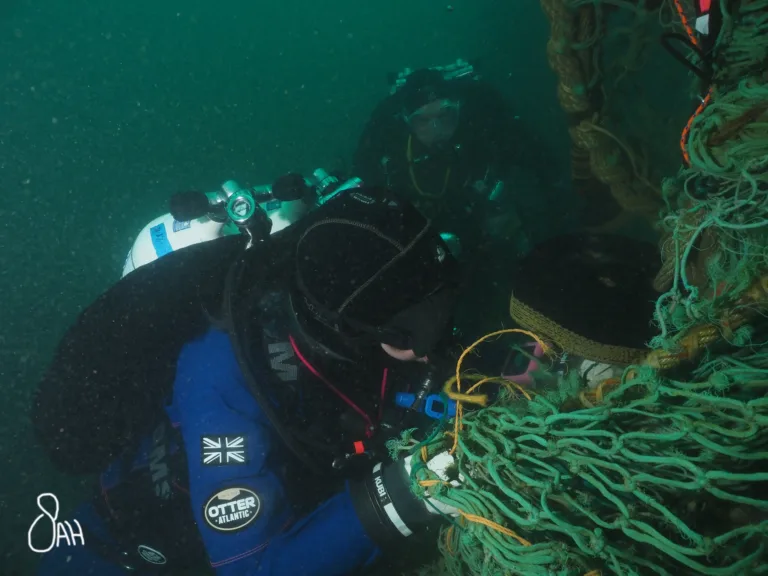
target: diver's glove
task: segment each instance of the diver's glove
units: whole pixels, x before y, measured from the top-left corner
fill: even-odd
[[[424,529],[439,520],[443,516],[458,516],[458,509],[431,498],[423,499],[415,495],[411,489],[412,455],[402,460],[386,465],[379,463],[373,469],[371,474],[362,480],[350,483],[350,492],[357,515],[369,537],[381,547],[385,547]],[[427,463],[427,467],[443,481],[456,486],[460,485],[461,476],[456,480],[449,480],[446,470],[454,464],[453,457],[446,451],[435,456]]]

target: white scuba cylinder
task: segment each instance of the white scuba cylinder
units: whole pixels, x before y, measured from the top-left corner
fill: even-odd
[[[191,221],[179,222],[169,213],[154,219],[141,230],[126,258],[123,269],[122,276],[171,252],[196,244],[216,239],[226,235],[239,233],[237,227],[228,222],[217,222],[206,216]],[[297,221],[305,215],[309,208],[303,200],[287,201],[272,200],[261,204],[273,222],[271,233],[277,232]]]

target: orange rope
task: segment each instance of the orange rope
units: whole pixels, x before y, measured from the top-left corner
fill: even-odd
[[[481,524],[508,536],[516,540],[522,545],[526,547],[533,546],[530,542],[520,536],[513,531],[497,523],[482,517],[459,510],[458,511],[462,518],[474,523]],[[449,536],[452,535],[453,526],[451,526],[446,533],[446,545],[450,553],[453,553],[448,543],[449,541]],[[584,576],[601,576],[601,572],[598,570],[593,570],[584,574]]]
[[[685,163],[690,167],[690,157],[687,151],[687,142],[692,123],[699,114],[704,110],[711,100],[712,91],[711,87],[707,94],[691,117],[689,119],[685,127],[682,132],[680,140],[680,146]]]
[[[687,151],[687,142],[691,126],[696,117],[705,109],[711,99],[711,88],[694,113],[689,119],[681,134],[680,143],[680,148],[686,165],[690,166],[690,157]],[[681,21],[681,23],[687,34],[691,42],[695,47],[699,47],[699,43],[695,33],[688,21],[680,0],[673,0]]]
[[[510,529],[490,520],[477,515],[467,513],[461,510],[458,510],[461,519],[466,519],[467,521],[483,525],[514,539],[522,545],[526,547],[532,546],[531,542],[525,539]],[[450,526],[446,532],[445,539],[445,543],[449,553],[453,554],[453,550],[450,545],[450,540],[453,534],[453,530],[454,526]],[[593,570],[584,574],[584,576],[601,576],[600,570]]]
[[[602,402],[603,400],[604,387],[608,386],[612,387],[617,385],[621,383],[621,380],[617,378],[611,378],[601,381],[595,390],[595,395],[598,402]]]
[[[471,522],[481,524],[515,539],[522,545],[528,547],[532,545],[531,543],[518,535],[513,531],[492,521],[477,515],[467,513],[459,510],[461,516]]]
[[[689,24],[683,8],[679,0],[674,0],[676,8],[681,20],[681,24],[682,24],[686,31],[690,40],[694,46],[699,47],[698,40],[692,28]]]
[[[592,400],[599,402],[603,402],[605,393],[616,387],[622,383],[622,378],[608,378],[599,383],[594,390],[585,390],[579,393],[579,397],[585,407],[590,408],[594,407]],[[634,376],[634,372],[630,372],[630,376]]]
[[[453,526],[450,526],[446,532],[445,538],[445,542],[446,548],[450,554],[453,554],[453,551],[450,545],[450,541],[453,531]]]
[[[450,484],[441,480],[421,480],[423,481],[419,481],[419,485],[423,487],[428,487],[437,485],[442,484]]]

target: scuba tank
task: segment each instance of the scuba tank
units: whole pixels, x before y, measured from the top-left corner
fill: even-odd
[[[217,192],[183,192],[175,194],[170,201],[170,211],[147,224],[138,235],[124,262],[122,276],[171,252],[193,245],[230,235],[242,233],[261,234],[254,231],[269,227],[267,234],[276,233],[301,219],[306,213],[329,200],[341,191],[362,185],[360,179],[354,178],[342,182],[322,169],[316,169],[309,178],[296,174],[288,174],[279,178],[272,184],[244,188],[232,180],[225,182]]]

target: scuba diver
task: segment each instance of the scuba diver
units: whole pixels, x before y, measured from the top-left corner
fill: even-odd
[[[357,575],[430,531],[430,526],[457,511],[415,496],[410,487],[410,458],[387,463],[385,441],[406,430],[437,424],[417,409],[400,410],[391,399],[400,391],[418,392],[434,376],[457,297],[457,262],[428,219],[392,192],[373,186],[345,190],[298,222],[255,243],[244,234],[227,236],[175,250],[132,271],[89,306],[63,337],[33,399],[32,418],[36,433],[54,465],[68,474],[100,474],[94,497],[73,515],[83,527],[85,546],[55,548],[41,558],[40,575],[196,574],[237,575]],[[427,464],[445,479],[453,458],[444,453]]]
[[[384,185],[400,190],[443,231],[457,235],[465,252],[487,254],[489,244],[502,244],[506,256],[525,253],[541,232],[531,218],[548,206],[545,198],[554,192],[550,154],[545,153],[512,114],[502,96],[493,86],[477,77],[471,64],[460,60],[452,66],[401,72],[390,95],[377,106],[362,133],[353,159],[353,172],[368,183]],[[539,180],[540,184],[527,191],[520,183],[524,173]]]
[[[456,326],[464,346],[497,327],[497,319],[504,314],[509,291],[511,266],[534,245],[569,225],[565,221],[570,217],[555,181],[557,172],[551,168],[553,155],[543,148],[513,115],[501,94],[491,85],[477,76],[473,65],[461,60],[451,66],[402,72],[394,81],[390,95],[376,107],[362,133],[353,160],[353,172],[368,183],[389,186],[401,191],[452,240],[453,251],[459,255],[464,275],[469,280],[456,316]]]

